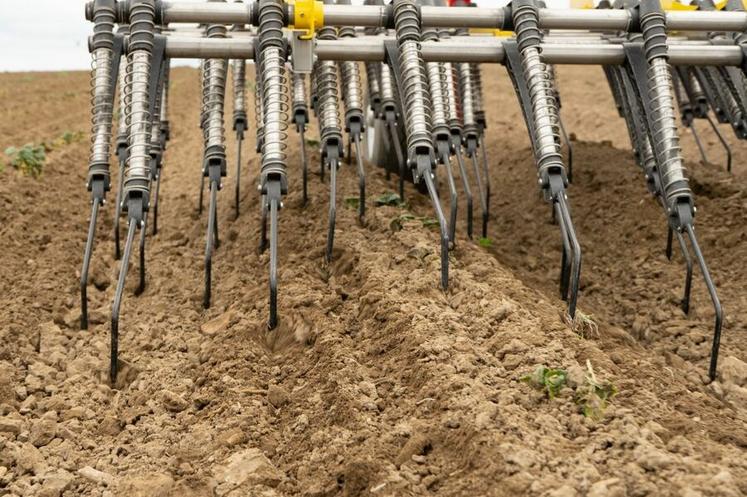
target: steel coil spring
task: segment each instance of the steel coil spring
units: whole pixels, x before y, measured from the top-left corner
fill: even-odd
[[[128,130],[126,122],[125,95],[127,56],[122,56],[120,63],[120,68],[118,76],[119,108],[117,139],[118,144],[126,146],[127,144],[128,138],[127,134]]]
[[[338,84],[337,71],[335,63],[331,61],[317,61],[315,73],[317,83],[318,105],[318,112],[320,135],[322,143],[325,144],[331,139],[337,138],[339,143],[341,143],[341,134],[340,119],[338,103]]]
[[[366,62],[365,67],[366,71],[369,100],[373,109],[374,103],[380,102],[382,97],[381,92],[380,79],[380,71],[381,63],[375,62]]]
[[[305,74],[294,71],[293,75],[292,102],[292,106],[294,113],[298,109],[306,110],[307,106],[306,93],[306,81]]]
[[[102,175],[108,177],[108,171],[110,147],[112,132],[113,102],[111,70],[113,59],[112,49],[106,48],[99,48],[94,50],[92,57],[91,84],[91,102],[92,114],[91,121],[92,125],[91,132],[91,150],[89,160],[89,174]]]
[[[391,73],[391,68],[386,64],[380,64],[380,85],[382,105],[392,105],[395,101],[394,84],[393,77]]]
[[[538,14],[536,8],[531,5],[521,5],[514,9],[514,22],[516,37],[521,55],[523,75],[527,84],[532,106],[531,113],[534,124],[534,146],[539,176],[544,181],[549,170],[564,170],[560,149],[560,141],[558,125],[558,111],[551,80],[545,65],[540,59],[539,47],[541,36],[538,26]]]
[[[246,62],[242,59],[237,59],[232,61],[233,90],[234,102],[234,117],[244,117],[246,113]]]
[[[739,123],[745,114],[745,108],[741,99],[735,98],[735,95],[738,95],[738,90],[726,67],[720,67],[718,70],[719,78],[726,100],[727,105],[729,110],[729,114],[732,120],[732,124],[735,125]],[[744,81],[740,81],[740,84],[744,85]],[[740,78],[742,77],[740,73]]]
[[[394,16],[399,55],[400,72],[402,77],[402,101],[407,133],[408,150],[412,153],[424,149],[433,150],[432,135],[432,124],[430,112],[431,105],[428,89],[428,84],[420,49],[421,34],[418,10],[417,6],[413,0],[400,0],[394,4]]]
[[[264,120],[263,127],[262,154],[262,176],[273,175],[285,175],[287,139],[288,113],[289,109],[287,87],[287,79],[285,73],[285,55],[279,47],[271,46],[264,49],[260,66],[262,102],[262,107]]]
[[[477,122],[479,123],[484,122],[485,114],[483,100],[483,94],[481,72],[480,64],[472,63],[470,66],[472,86],[473,108]]]
[[[200,66],[201,96],[204,95],[207,85],[208,87],[207,76],[208,74],[206,70],[207,63],[207,59],[202,59],[200,62]],[[201,99],[200,122],[200,127],[204,132],[207,116],[205,101],[202,97]]]
[[[160,103],[160,121],[167,125],[168,121],[168,109],[169,95],[170,73],[170,69],[168,59],[165,64],[167,64],[162,83],[162,87]]]
[[[445,69],[443,63],[431,62],[426,63],[431,96],[433,107],[432,105],[433,112],[432,117],[434,130],[439,128],[443,128],[447,127],[447,105],[444,93],[445,87]]]
[[[460,95],[457,86],[458,76],[456,73],[456,68],[454,64],[448,62],[444,64],[444,89],[448,106],[448,121],[449,125],[452,130],[461,130],[463,127],[463,119]]]
[[[353,61],[344,61],[340,63],[340,70],[343,86],[343,101],[345,105],[346,115],[349,119],[352,115],[363,116],[363,101],[361,87],[361,77],[358,63]]]
[[[151,55],[145,51],[138,50],[128,56],[125,80],[125,98],[126,122],[128,129],[129,143],[125,187],[127,191],[133,190],[148,191],[147,186],[150,170],[149,140],[152,121],[149,109],[149,78],[151,62]]]
[[[650,61],[647,73],[648,79],[648,89],[653,115],[652,125],[653,147],[658,159],[663,190],[668,200],[672,200],[683,194],[690,195],[681,154],[675,118],[671,76],[666,59],[657,56]]]
[[[151,131],[149,143],[149,152],[152,157],[159,155],[161,152],[161,147],[160,134],[161,130],[160,123],[160,119],[162,99],[162,94],[163,86],[151,89],[156,93],[154,107],[151,116],[152,120],[151,127]]]
[[[259,67],[255,65],[255,90],[254,94],[255,116],[256,142],[256,152],[261,152],[264,135],[264,112],[262,98],[262,80],[259,71]]]
[[[474,86],[472,83],[472,72],[469,63],[457,63],[456,66],[458,74],[461,101],[462,117],[464,128],[468,133],[476,130],[477,123],[474,105],[475,101],[473,94]]]
[[[226,81],[226,61],[223,59],[210,59],[206,61],[205,70],[207,83],[203,89],[203,105],[205,109],[205,125],[203,129],[204,141],[205,150],[212,149],[213,147],[224,148],[225,139],[224,116],[224,105]]]

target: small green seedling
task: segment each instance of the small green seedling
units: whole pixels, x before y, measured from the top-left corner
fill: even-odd
[[[7,164],[27,175],[37,178],[41,175],[44,162],[46,158],[45,150],[44,146],[40,145],[27,144],[20,148],[10,147],[5,150],[5,154],[9,159]]]
[[[360,201],[359,197],[346,197],[344,200],[345,205],[356,210],[359,206]]]
[[[544,391],[548,398],[552,399],[557,396],[561,389],[566,386],[567,380],[567,371],[562,369],[549,368],[543,365],[537,368],[533,373],[522,377],[521,380],[527,383],[537,389]]]
[[[585,377],[585,383],[577,387],[575,397],[575,401],[581,408],[583,415],[596,421],[602,419],[609,400],[613,398],[618,392],[615,386],[609,382],[602,382],[597,379],[592,367],[591,362],[587,359],[587,373]]]
[[[421,218],[421,219],[423,227],[432,227],[439,226],[439,221],[433,218],[427,217],[426,217]]]
[[[314,139],[306,138],[305,141],[308,146],[314,148],[319,147],[320,143],[319,141]]]
[[[399,231],[403,229],[403,224],[408,221],[414,220],[417,218],[411,214],[402,214],[392,219],[390,223],[390,227],[391,231]]]
[[[481,247],[485,248],[489,248],[491,247],[493,242],[491,238],[484,237],[480,238],[479,238],[478,242]]]
[[[376,198],[374,202],[376,206],[399,206],[402,202],[400,197],[397,193],[391,192],[382,195]]]
[[[64,144],[69,145],[82,139],[84,135],[82,131],[78,131],[72,132],[67,130],[60,138]]]

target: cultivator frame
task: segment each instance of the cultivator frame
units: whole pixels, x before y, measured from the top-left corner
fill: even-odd
[[[473,237],[473,200],[476,194],[482,214],[481,235],[487,237],[490,214],[490,164],[485,146],[487,126],[479,64],[500,62],[507,68],[523,112],[537,168],[538,184],[561,234],[560,292],[572,319],[576,311],[582,260],[581,246],[573,223],[567,190],[572,179],[572,149],[560,116],[560,104],[553,66],[566,63],[603,65],[620,115],[625,118],[636,157],[650,190],[664,208],[668,230],[668,256],[676,236],[687,265],[682,311],[688,313],[694,258],[701,270],[716,313],[709,376],[715,378],[723,315],[716,291],[693,229],[695,205],[680,151],[674,111],[674,100],[707,161],[694,126],[695,119],[707,119],[727,150],[729,171],[732,153],[708,111],[721,122],[729,122],[739,138],[747,138],[747,91],[743,82],[747,61],[747,14],[732,0],[725,11],[712,10],[709,0],[700,0],[700,10],[664,12],[656,0],[643,0],[630,8],[613,8],[604,2],[595,10],[551,10],[534,0],[513,0],[507,7],[446,6],[443,0],[367,0],[361,7],[344,0],[315,0],[183,3],[158,0],[94,0],[87,5],[86,17],[95,24],[90,46],[94,62],[92,99],[93,133],[88,180],[92,209],[81,277],[82,329],[87,327],[87,278],[93,247],[97,215],[111,186],[109,167],[113,109],[119,84],[121,113],[116,144],[120,172],[115,215],[115,251],[119,259],[119,210],[127,214],[127,232],[112,311],[111,382],[117,378],[119,314],[129,262],[138,228],[140,232],[140,292],[144,288],[146,223],[152,211],[153,235],[157,233],[157,211],[163,156],[169,136],[168,105],[169,60],[181,58],[202,58],[204,159],[201,168],[200,213],[205,179],[208,183],[209,202],[206,238],[204,308],[211,305],[212,258],[218,245],[217,195],[227,174],[223,107],[230,59],[234,87],[233,127],[238,141],[234,216],[239,217],[242,140],[249,129],[245,88],[246,61],[254,61],[256,72],[255,111],[262,221],[260,251],[269,248],[269,328],[278,325],[278,223],[283,197],[288,193],[287,126],[291,118],[300,137],[304,204],[308,203],[305,135],[312,108],[319,121],[322,181],[329,172],[329,218],[325,261],[333,260],[338,167],[354,153],[359,181],[358,219],[364,223],[366,210],[366,173],[363,157],[399,176],[400,198],[404,198],[406,180],[430,197],[439,227],[442,289],[448,290],[449,251],[455,249],[459,193],[452,163],[455,159],[466,203],[467,235]],[[445,173],[449,216],[443,212],[438,175]],[[719,34],[700,38],[681,35],[694,31]],[[363,90],[359,62],[364,62],[368,82]],[[200,23],[198,30],[179,27],[180,23]],[[338,101],[340,92],[345,108],[342,122]],[[555,35],[570,28],[582,33]],[[312,87],[308,101],[306,74]],[[348,135],[346,157],[344,133]]]

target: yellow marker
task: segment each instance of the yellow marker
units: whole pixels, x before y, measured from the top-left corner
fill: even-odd
[[[662,8],[666,11],[692,11],[697,10],[697,6],[693,5],[686,5],[676,0],[661,0],[661,4]]]
[[[316,0],[295,0],[294,5],[294,29],[304,30],[307,32],[299,37],[306,40],[312,39],[317,28],[324,25],[324,9],[322,1]]]

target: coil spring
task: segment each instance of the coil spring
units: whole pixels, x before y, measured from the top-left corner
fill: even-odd
[[[373,109],[375,103],[381,99],[381,88],[379,78],[379,71],[380,63],[366,62],[365,67],[366,71],[369,100]]]
[[[725,67],[721,67],[717,69],[720,75],[720,79],[724,88],[724,92],[729,110],[729,113],[732,119],[732,124],[736,125],[742,118],[745,114],[745,108],[741,99],[734,97],[739,94],[737,88]],[[744,84],[744,80],[739,83]]]
[[[349,61],[344,61],[340,63],[340,69],[343,86],[343,99],[345,106],[347,117],[355,116],[362,117],[363,113],[363,101],[361,87],[361,77],[359,67],[357,62]]]
[[[458,82],[455,65],[449,62],[444,64],[444,83],[445,93],[448,104],[448,121],[449,125],[452,130],[461,132],[463,125],[463,121],[461,103],[457,89],[456,82]]]
[[[514,9],[514,22],[516,37],[521,54],[523,75],[527,84],[531,102],[535,136],[533,141],[538,170],[541,179],[545,182],[549,169],[564,171],[559,145],[560,141],[558,125],[558,110],[551,81],[545,64],[540,61],[539,47],[541,36],[538,26],[538,14],[536,8],[531,5],[521,5]]]
[[[128,136],[128,128],[126,122],[126,111],[125,94],[127,57],[122,55],[120,63],[120,68],[118,76],[119,104],[118,131],[117,141],[119,145],[127,146]]]
[[[470,67],[472,87],[473,105],[473,109],[477,123],[479,124],[485,120],[485,113],[483,103],[483,94],[481,74],[481,69],[479,64],[471,62]]]
[[[432,135],[432,124],[430,112],[431,105],[429,97],[427,79],[420,51],[420,24],[417,6],[413,0],[401,0],[394,5],[394,15],[396,32],[400,61],[400,71],[402,75],[403,105],[403,111],[407,131],[408,149],[413,153],[424,148],[429,151],[433,150]]]
[[[129,143],[125,187],[126,191],[138,190],[147,193],[148,189],[147,183],[150,172],[149,140],[150,136],[151,118],[149,108],[149,78],[151,62],[151,55],[147,51],[138,50],[128,56],[128,60],[125,79],[125,96],[126,122],[128,129]]]
[[[393,77],[391,73],[391,68],[386,64],[380,64],[380,86],[382,105],[392,105],[395,101],[394,86]]]
[[[111,74],[112,58],[113,60],[112,50],[107,48],[99,48],[94,50],[92,57],[91,82],[91,106],[92,110],[91,125],[91,151],[89,161],[89,174],[99,174],[108,177],[109,153],[112,131],[113,103],[114,96],[111,91],[112,85]]]
[[[208,74],[206,70],[207,64],[207,59],[202,59],[200,62],[201,87],[200,94],[204,96],[208,83],[207,78]],[[201,99],[200,124],[200,128],[204,131],[206,123],[207,116],[206,107],[204,99]]]
[[[156,94],[155,102],[151,118],[152,116],[151,131],[149,145],[149,153],[151,157],[158,156],[161,152],[161,147],[160,134],[161,130],[160,125],[160,114],[161,110],[163,85],[153,89]],[[152,174],[155,171],[151,171]]]
[[[298,109],[304,110],[307,108],[306,91],[306,81],[304,73],[293,72],[293,91],[292,104],[294,113]]]
[[[205,151],[210,151],[209,155],[225,153],[224,103],[225,99],[226,73],[226,60],[222,59],[209,59],[206,63],[207,84],[203,89],[203,104],[206,116],[203,130]]]
[[[242,59],[232,60],[234,100],[234,117],[241,117],[245,116],[246,110],[246,93],[245,89],[246,83],[246,62]]]
[[[340,120],[338,104],[338,87],[337,74],[335,63],[331,61],[317,61],[315,73],[317,81],[319,129],[322,143],[325,144],[331,139],[337,138],[339,143],[341,143],[341,136]]]
[[[433,112],[432,116],[434,128],[442,128],[447,126],[447,104],[444,95],[445,85],[444,81],[445,75],[445,69],[443,63],[431,62],[426,63],[431,94]]]
[[[255,66],[255,90],[254,94],[255,116],[256,142],[256,151],[259,153],[262,149],[262,145],[264,137],[264,111],[262,99],[262,81],[258,66]]]
[[[672,94],[672,86],[671,77],[666,60],[660,56],[651,60],[647,71],[649,96],[653,113],[652,132],[654,148],[659,160],[661,181],[663,190],[670,201],[683,194],[689,195],[690,191],[685,174],[677,132]]]
[[[475,131],[477,123],[474,106],[475,102],[473,94],[474,86],[472,82],[472,72],[469,63],[456,63],[457,71],[458,71],[463,123],[466,131],[469,132]]]
[[[162,87],[160,105],[160,121],[167,125],[168,121],[168,107],[169,95],[170,73],[169,60],[167,59],[162,83]]]
[[[278,47],[269,47],[264,49],[260,69],[262,80],[262,107],[264,116],[262,150],[262,171],[263,175],[285,174],[285,170],[287,141],[288,109],[287,79],[285,75],[285,56]]]

